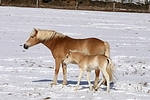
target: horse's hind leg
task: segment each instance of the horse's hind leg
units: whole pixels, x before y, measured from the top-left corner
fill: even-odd
[[[94,87],[96,87],[98,83],[100,71],[99,69],[97,70],[95,70],[95,76]]]
[[[106,68],[104,69],[103,67],[102,70],[103,76],[104,74],[103,80],[101,80],[102,83],[105,79],[106,77],[107,85],[107,92],[110,92],[110,88],[109,79],[109,75],[106,70]],[[101,84],[100,82],[97,87],[98,89]],[[104,79],[104,77],[105,77],[105,78]]]
[[[87,80],[89,84],[89,88],[91,92],[93,90],[92,85],[90,81],[90,75],[91,71],[87,71]]]
[[[79,85],[83,74],[84,70],[80,68],[80,72],[78,78],[77,86],[76,86],[75,90],[78,90]]]

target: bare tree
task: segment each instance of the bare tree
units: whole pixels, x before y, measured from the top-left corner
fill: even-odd
[[[145,4],[148,4],[148,0],[145,0]]]

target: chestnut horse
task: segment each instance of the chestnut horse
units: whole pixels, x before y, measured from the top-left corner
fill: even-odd
[[[112,81],[114,73],[113,75],[113,71],[114,69],[113,67],[112,60],[108,57],[104,55],[100,54],[94,55],[90,55],[83,53],[79,51],[73,50],[74,51],[70,50],[69,51],[66,56],[63,63],[66,64],[73,63],[71,62],[76,62],[78,64],[80,71],[78,78],[78,80],[77,85],[75,90],[78,90],[79,85],[84,72],[85,71],[87,71],[87,82],[88,80],[90,90],[92,91],[93,89],[92,85],[90,81],[90,74],[92,70],[97,70],[97,69],[101,70],[103,74],[103,78],[99,83],[97,86],[93,86],[96,88],[94,88],[96,91],[105,80],[106,78],[107,84],[107,92],[111,91],[110,90],[110,81]]]
[[[70,37],[57,32],[52,30],[45,30],[37,29],[33,29],[33,31],[31,33],[29,38],[24,45],[24,48],[27,49],[30,47],[35,45],[41,43],[51,50],[51,52],[55,60],[55,71],[54,78],[51,84],[51,85],[55,85],[57,83],[57,79],[60,66],[62,63],[63,74],[63,80],[62,84],[65,85],[67,84],[67,80],[66,77],[67,71],[66,66],[63,62],[64,59],[69,50],[78,50],[85,53],[92,55],[101,54],[103,54],[109,57],[110,55],[110,47],[108,43],[96,38],[77,39],[74,39]],[[94,85],[97,85],[99,77],[100,70],[96,70],[95,73],[96,74],[95,79]]]

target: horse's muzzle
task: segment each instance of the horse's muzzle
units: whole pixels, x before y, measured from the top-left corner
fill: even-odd
[[[28,45],[24,44],[23,48],[24,46],[24,49],[28,49],[30,47]]]

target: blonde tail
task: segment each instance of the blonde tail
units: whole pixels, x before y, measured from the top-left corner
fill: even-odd
[[[108,42],[106,40],[104,43],[106,49],[105,52],[105,56],[110,57],[110,46]]]
[[[107,60],[108,60],[108,64],[107,65],[106,70],[109,75],[109,80],[112,81],[114,76],[114,67],[111,59],[108,57]]]

